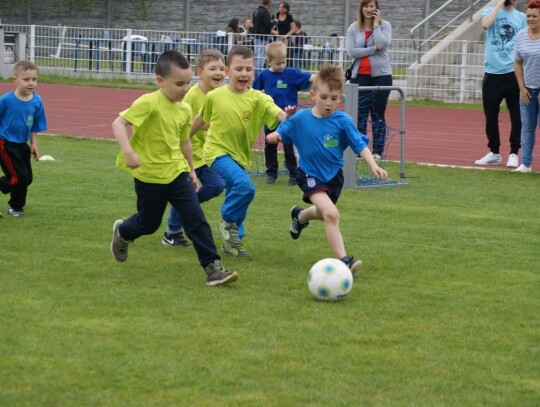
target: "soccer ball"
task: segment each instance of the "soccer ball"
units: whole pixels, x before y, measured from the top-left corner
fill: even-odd
[[[345,298],[351,290],[353,285],[353,277],[349,267],[340,260],[332,258],[327,258],[319,261],[312,266],[307,276],[308,287],[312,295],[316,298],[323,301],[336,301]]]

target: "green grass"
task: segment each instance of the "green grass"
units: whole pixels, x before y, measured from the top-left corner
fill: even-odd
[[[539,265],[539,175],[493,170],[465,170],[407,165],[410,185],[402,188],[344,191],[339,203],[342,230],[349,252],[364,259],[364,269],[347,299],[337,304],[314,301],[306,286],[306,272],[318,259],[331,256],[321,223],[313,222],[298,241],[290,240],[288,208],[300,202],[300,190],[286,185],[286,176],[272,186],[264,185],[262,176],[254,179],[258,191],[246,223],[246,245],[253,255],[253,260],[224,258],[226,266],[241,273],[239,281],[227,288],[207,288],[193,249],[164,248],[160,242],[162,229],[131,244],[127,263],[116,263],[108,252],[113,220],[131,215],[135,208],[132,178],[113,166],[118,147],[114,142],[43,136],[40,140],[40,153],[54,156],[57,161],[34,163],[35,181],[29,191],[25,218],[0,218],[0,406],[492,406],[536,406],[540,404]],[[213,230],[219,220],[220,197],[203,205]],[[5,208],[7,199],[4,195],[0,207]]]

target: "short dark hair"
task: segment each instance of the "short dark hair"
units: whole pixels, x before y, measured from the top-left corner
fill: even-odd
[[[159,75],[163,77],[167,77],[170,73],[172,66],[176,66],[181,69],[186,69],[190,68],[190,64],[186,57],[180,52],[175,50],[166,51],[160,55],[156,63],[155,71],[156,75]]]
[[[226,62],[227,67],[229,67],[233,57],[238,56],[242,58],[243,59],[253,59],[254,57],[253,51],[252,51],[250,47],[242,46],[233,46],[229,51],[227,55]]]
[[[302,26],[301,22],[298,20],[293,20],[293,21],[296,25],[299,30]]]

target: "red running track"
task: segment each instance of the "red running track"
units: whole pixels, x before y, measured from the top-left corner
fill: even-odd
[[[482,111],[475,111],[431,108],[407,107],[405,113],[405,161],[460,166],[474,166],[474,161],[480,158],[488,152],[484,130],[484,116]],[[112,138],[111,124],[119,112],[129,107],[133,100],[149,91],[50,84],[39,84],[37,90],[44,100],[49,126],[48,134],[65,134],[81,137]],[[387,110],[387,124],[397,130],[389,148],[387,158],[398,161],[400,148],[399,135],[401,119],[399,106],[389,106]],[[508,137],[510,124],[508,114],[503,112],[500,117],[500,125],[502,137],[501,153],[505,161],[509,151]],[[536,147],[533,159],[533,168],[536,172],[540,171],[540,147]],[[0,94],[13,90],[11,83],[0,83]],[[506,169],[504,165],[490,167]]]

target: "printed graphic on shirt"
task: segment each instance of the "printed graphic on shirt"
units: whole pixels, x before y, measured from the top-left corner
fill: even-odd
[[[288,87],[287,83],[284,83],[281,79],[277,81],[277,88],[282,89],[284,89]]]
[[[34,118],[33,115],[28,115],[26,121],[26,123],[28,127],[32,127],[34,122]]]
[[[493,48],[492,47],[492,52],[499,54],[500,57],[504,57],[513,56],[515,37],[517,33],[515,28],[510,24],[506,18],[502,18],[496,20],[494,24],[494,33],[491,44]]]
[[[249,122],[251,120],[252,112],[248,111],[244,111],[242,115],[242,118],[244,122]]]
[[[337,138],[329,134],[328,134],[324,136],[324,146],[328,148],[333,147],[335,147],[339,145],[339,142]]]

